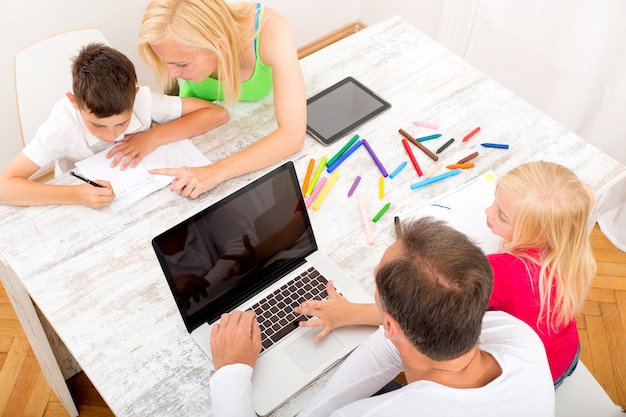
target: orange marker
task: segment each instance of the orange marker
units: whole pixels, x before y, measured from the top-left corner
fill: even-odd
[[[463,169],[472,168],[474,167],[474,163],[463,163],[461,164],[457,164],[447,165],[446,168],[451,169]]]
[[[302,194],[305,195],[308,187],[309,182],[314,166],[315,161],[314,159],[310,159],[306,173],[302,186]]]
[[[465,142],[475,135],[477,133],[480,131],[480,127],[477,127],[462,139],[462,142]]]

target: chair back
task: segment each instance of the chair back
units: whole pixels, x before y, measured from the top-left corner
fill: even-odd
[[[14,59],[15,83],[18,113],[23,142],[24,146],[34,137],[38,127],[46,121],[54,104],[62,98],[66,92],[72,91],[71,60],[77,55],[80,48],[92,42],[96,42],[111,45],[105,35],[98,28],[85,28],[60,33],[43,39],[25,48],[16,54]]]

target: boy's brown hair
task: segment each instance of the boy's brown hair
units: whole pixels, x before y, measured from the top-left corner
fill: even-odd
[[[90,43],[79,51],[72,64],[73,92],[80,109],[87,110],[100,119],[120,114],[133,108],[136,94],[137,78],[133,63],[122,53],[110,47],[100,43]]]

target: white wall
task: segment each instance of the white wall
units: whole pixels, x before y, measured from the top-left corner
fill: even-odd
[[[620,144],[626,137],[626,56],[626,3],[622,0],[608,0],[601,2],[558,0],[547,2],[542,0],[319,0],[306,2],[298,0],[265,0],[265,4],[280,11],[292,22],[297,45],[301,46],[358,19],[370,26],[396,13],[546,113],[621,162],[626,165],[626,147]],[[136,65],[140,83],[154,86],[152,71],[139,60],[136,48],[137,32],[148,0],[24,0],[8,2],[0,19],[0,70],[6,86],[0,99],[0,122],[3,128],[0,140],[0,170],[22,149],[13,81],[13,57],[16,52],[35,41],[53,34],[75,28],[94,26],[101,28],[114,46],[129,56]]]

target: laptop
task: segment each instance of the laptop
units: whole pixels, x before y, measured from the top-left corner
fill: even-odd
[[[298,321],[312,318],[295,314],[292,308],[305,300],[326,298],[326,280],[333,280],[334,287],[350,301],[368,303],[373,298],[366,292],[326,255],[318,249],[313,230],[303,199],[293,163],[288,162],[155,237],[152,244],[185,325],[192,338],[211,359],[210,344],[211,327],[225,311],[255,309],[262,331],[262,350],[252,376],[252,393],[255,410],[259,415],[266,415],[290,398],[328,368],[350,352],[376,329],[370,326],[349,326],[335,330],[320,341],[313,340],[320,328],[299,328]]]

